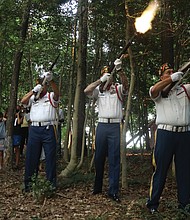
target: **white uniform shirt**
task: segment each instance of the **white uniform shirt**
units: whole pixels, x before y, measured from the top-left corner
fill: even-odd
[[[190,125],[190,100],[189,100],[185,91],[180,85],[176,89],[172,89],[169,93],[167,98],[162,98],[161,94],[160,92],[159,96],[154,99],[151,96],[151,87],[149,91],[150,96],[155,103],[157,115],[156,119],[156,123],[157,125],[161,124],[165,124],[175,126],[183,126]],[[185,84],[187,85],[184,85],[188,94],[190,94],[190,84]]]
[[[58,105],[58,101],[55,101],[53,98],[54,93],[52,92],[51,91],[50,96],[48,92],[47,92],[45,96],[36,101],[34,100],[35,96],[33,94],[29,100],[29,106],[31,106],[30,113],[30,120],[33,122],[46,122],[55,121],[56,119],[56,108],[52,106],[52,104],[57,107]],[[51,103],[50,101],[51,99]]]
[[[97,102],[99,110],[98,117],[101,118],[106,118],[121,119],[123,118],[122,107],[122,101],[119,99],[122,99],[122,90],[123,86],[121,84],[117,84],[117,86],[118,94],[117,94],[115,85],[111,85],[110,89],[105,91],[102,94],[99,90],[99,86],[97,86],[93,92],[93,95],[90,97],[97,99]],[[117,97],[119,96],[120,98]]]

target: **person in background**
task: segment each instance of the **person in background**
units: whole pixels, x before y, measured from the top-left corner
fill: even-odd
[[[24,108],[23,104],[21,107],[21,112],[23,119],[23,121],[21,125],[21,137],[20,152],[20,156],[23,157],[23,152],[25,147],[26,147],[28,139],[28,130],[30,122],[29,113],[28,109],[26,108]]]
[[[6,121],[8,116],[8,108],[7,108],[4,113],[3,116],[3,120]]]
[[[180,209],[184,209],[190,204],[190,84],[177,84],[170,90],[167,97],[162,97],[162,91],[172,83],[179,83],[182,77],[182,72],[174,72],[172,67],[167,62],[161,66],[159,73],[160,81],[151,87],[149,91],[151,99],[155,102],[156,110],[156,121],[157,129],[156,142],[153,154],[153,164],[155,168],[151,180],[151,182],[149,198],[146,205],[150,212],[153,214],[158,212],[159,201],[166,181],[167,173],[174,156],[177,186],[177,196]]]
[[[45,154],[43,146],[42,145],[42,149],[41,153],[40,158],[39,171],[42,172],[44,171],[45,155]]]
[[[0,114],[0,170],[4,169],[3,168],[4,160],[3,162],[4,158],[5,144],[6,131],[5,122],[5,121],[3,117],[3,113],[1,111]]]
[[[46,160],[45,161],[46,176],[47,180],[51,182],[52,186],[56,189],[56,132],[55,134],[56,128],[55,129],[56,119],[56,108],[58,107],[59,99],[59,91],[57,86],[53,79],[53,75],[52,72],[45,72],[39,79],[36,86],[30,91],[22,98],[21,103],[27,107],[30,107],[30,116],[31,124],[29,127],[29,131],[28,142],[26,152],[25,170],[24,183],[25,186],[24,191],[28,193],[31,189],[31,184],[32,178],[38,175],[40,159],[42,148],[43,145]],[[47,92],[49,84],[53,90],[52,92]],[[44,83],[44,77],[47,81]],[[42,81],[44,84],[42,86]],[[36,96],[39,95],[39,97]]]
[[[128,81],[126,76],[122,69],[122,63],[120,59],[116,59],[114,63],[117,73],[120,76],[121,84],[113,82],[113,78],[110,80],[110,75],[108,71],[108,67],[104,67],[102,70],[102,76],[96,81],[92,83],[85,88],[84,93],[90,98],[94,98],[97,100],[98,108],[98,123],[96,131],[95,146],[95,169],[96,173],[94,185],[93,194],[97,194],[102,193],[103,179],[104,172],[104,168],[106,156],[108,156],[109,170],[109,183],[108,196],[112,199],[117,202],[121,201],[118,194],[119,192],[120,163],[120,124],[123,118],[123,112],[122,107],[123,101],[127,94],[128,90]],[[109,79],[109,83],[105,91],[102,91],[100,88],[101,84],[106,82]]]
[[[12,137],[13,147],[13,153],[15,153],[15,168],[13,165],[13,169],[18,170],[19,168],[20,156],[20,152],[21,136],[22,138],[21,133],[21,125],[23,121],[23,118],[21,112],[21,107],[22,106],[18,105],[16,107],[15,118],[14,116],[13,133]],[[13,161],[12,162],[13,164]]]

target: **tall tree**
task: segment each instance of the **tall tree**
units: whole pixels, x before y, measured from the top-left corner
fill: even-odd
[[[125,108],[126,109],[125,116],[125,121],[122,129],[121,138],[121,147],[122,165],[122,186],[123,188],[127,188],[127,173],[126,168],[127,170],[126,161],[126,135],[129,122],[129,118],[131,109],[131,104],[132,96],[134,88],[135,78],[134,64],[133,59],[133,54],[131,48],[128,48],[128,52],[130,60],[131,73],[130,86],[129,88],[127,104]],[[125,1],[125,5],[126,17],[127,18],[126,23],[126,42],[128,42],[128,41],[131,36],[132,28],[130,24],[131,24],[131,21],[128,7],[128,3],[129,2]]]
[[[12,132],[14,116],[15,111],[16,107],[17,99],[18,86],[20,67],[21,63],[23,54],[24,45],[27,34],[28,25],[29,21],[31,4],[31,0],[25,0],[27,1],[23,1],[22,9],[23,11],[22,15],[23,15],[21,20],[20,29],[19,41],[17,46],[17,50],[16,50],[13,62],[13,71],[11,83],[11,93],[10,95],[11,99],[9,108],[8,112],[7,129],[8,132],[7,135],[9,149],[9,153],[11,153],[12,145]],[[8,158],[10,158],[9,155]]]
[[[86,65],[87,43],[87,32],[88,4],[88,0],[80,0],[79,3],[78,7],[79,23],[79,35],[78,56],[78,60],[77,79],[77,83],[76,87],[74,104],[73,123],[73,134],[71,150],[71,158],[69,163],[67,167],[61,172],[60,176],[66,176],[76,168],[77,164],[77,148],[82,146],[82,137],[80,132],[79,131],[82,126],[83,129],[84,121],[84,91],[86,72]]]
[[[161,43],[162,51],[162,63],[168,62],[169,63],[173,66],[174,66],[174,50],[173,45],[174,47],[174,41],[173,36],[174,34],[172,28],[172,6],[172,0],[162,0],[162,8],[161,6],[162,17],[163,21],[162,22]]]
[[[76,17],[74,24],[73,42],[73,47],[71,48],[72,58],[72,68],[69,72],[70,77],[69,78],[69,84],[68,99],[67,116],[66,127],[66,131],[64,145],[64,160],[67,162],[69,162],[69,148],[68,150],[69,137],[72,138],[72,131],[73,127],[72,122],[73,108],[72,110],[74,96],[73,92],[74,88],[74,77],[76,70],[76,39],[77,31],[76,33],[77,25],[77,19]]]

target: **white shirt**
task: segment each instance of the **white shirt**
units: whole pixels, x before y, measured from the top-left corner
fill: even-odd
[[[169,93],[167,98],[162,98],[161,94],[160,92],[159,96],[154,99],[151,96],[151,87],[149,91],[150,96],[155,103],[157,115],[156,119],[156,123],[157,125],[161,124],[165,124],[175,126],[183,126],[190,125],[190,101],[184,89],[180,86],[179,85],[176,89],[172,89]],[[190,84],[185,84],[187,85],[184,85],[189,95],[190,93]]]
[[[58,105],[58,101],[55,101],[53,98],[54,93],[52,92],[51,91],[50,96],[48,92],[47,92],[45,96],[36,101],[34,100],[35,96],[33,94],[29,100],[29,106],[31,106],[30,113],[30,120],[33,122],[44,122],[55,121],[56,119],[56,108]],[[52,104],[55,106],[55,107],[52,106]],[[51,103],[50,101],[51,99]]]
[[[97,86],[93,92],[93,95],[90,97],[97,99],[97,102],[99,110],[98,117],[101,118],[107,118],[122,119],[123,117],[122,106],[122,102],[120,99],[122,99],[122,90],[123,86],[121,84],[117,84],[117,86],[118,94],[117,94],[115,85],[111,85],[110,89],[105,91],[102,94],[99,90],[99,86]],[[119,98],[118,97],[119,95]]]

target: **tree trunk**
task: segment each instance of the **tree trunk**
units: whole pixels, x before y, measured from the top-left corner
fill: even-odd
[[[70,75],[69,80],[69,85],[68,100],[67,117],[66,127],[66,131],[64,145],[64,158],[65,162],[69,162],[69,158],[70,158],[68,146],[69,144],[69,133],[70,135],[72,128],[73,130],[73,126],[71,126],[72,122],[72,114],[73,96],[73,85],[74,79],[73,81],[75,70],[76,64],[75,66],[76,58],[76,34],[77,18],[75,21],[74,33],[74,37],[72,51],[71,50],[72,56],[72,69],[69,74]]]
[[[80,161],[77,167],[79,169],[81,168],[84,160],[85,149],[86,145],[86,131],[87,119],[89,115],[90,107],[91,100],[89,98],[89,101],[85,116],[85,120],[83,128],[83,133],[82,148]]]
[[[77,157],[79,158],[81,154],[83,138],[84,135],[85,137],[85,134],[83,134],[83,130],[85,118],[85,96],[84,91],[86,83],[86,67],[87,67],[86,63],[87,55],[87,30],[88,10],[88,0],[80,0],[79,3],[80,10],[79,11],[79,31],[81,34],[81,38],[78,40],[80,41],[79,46],[79,51],[80,55],[78,57],[78,71],[80,72],[81,78],[80,91],[79,89],[80,95],[79,105],[78,130],[77,150]]]
[[[8,146],[7,157],[6,162],[10,164],[10,160],[12,155],[12,131],[13,127],[14,113],[16,108],[17,98],[18,87],[19,75],[20,67],[23,53],[23,49],[27,33],[29,17],[30,16],[30,12],[31,0],[27,0],[29,1],[26,1],[24,6],[23,7],[23,14],[22,21],[20,29],[21,29],[20,34],[20,40],[17,51],[16,50],[13,62],[13,72],[11,82],[10,98],[11,96],[10,105],[8,111],[7,129],[7,136]]]
[[[82,143],[80,137],[79,129],[84,126],[84,122],[85,121],[80,118],[84,118],[84,112],[83,110],[85,106],[84,105],[84,90],[86,71],[86,64],[87,42],[87,6],[88,1],[86,0],[84,1],[80,0],[79,3],[78,11],[79,17],[79,40],[78,61],[77,82],[77,83],[76,87],[74,105],[73,122],[73,134],[71,150],[71,158],[69,163],[67,167],[62,171],[60,175],[61,177],[65,177],[69,174],[74,171],[77,165],[77,148],[81,147]],[[80,126],[79,125],[80,122]]]
[[[173,38],[172,24],[171,24],[173,19],[172,18],[172,13],[171,0],[162,0],[162,6],[161,11],[163,20],[162,25],[161,41],[162,57],[162,63],[163,63],[167,62],[173,66],[174,66],[174,59]]]
[[[128,187],[127,182],[127,175],[126,150],[126,137],[127,127],[129,122],[129,118],[131,107],[131,101],[134,88],[135,78],[134,70],[133,57],[132,52],[130,46],[128,49],[129,58],[130,58],[131,77],[127,103],[125,115],[125,120],[122,131],[121,140],[121,150],[122,168],[122,188],[126,189]],[[128,16],[130,17],[129,15],[127,1],[125,1],[125,9],[127,18],[126,31],[126,41],[128,41],[129,37],[130,29],[128,20]]]
[[[67,117],[66,126],[66,130],[64,142],[64,153],[63,157],[65,162],[69,162],[69,151],[68,147],[69,139],[69,133],[71,132],[71,128],[72,114],[72,105],[73,101],[72,96],[72,87],[73,79],[72,74],[73,76],[73,72],[74,71],[70,72],[69,89],[68,96],[69,100],[68,98],[67,116],[66,119]]]

